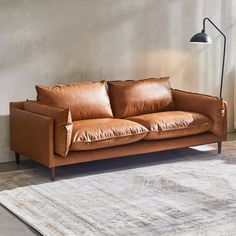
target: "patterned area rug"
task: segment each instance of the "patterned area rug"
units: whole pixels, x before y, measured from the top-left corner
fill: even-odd
[[[197,151],[190,157],[186,157],[177,160],[157,163],[157,164],[112,171],[105,173],[87,174],[87,176],[79,175],[76,170],[77,167],[68,167],[64,170],[60,170],[59,179],[53,183],[48,180],[48,172],[42,168],[4,173],[0,174],[0,202],[24,221],[44,235],[50,236],[65,235],[70,236],[89,235],[122,235],[126,236],[133,235],[137,236],[141,235],[170,236],[174,235],[199,236],[236,235],[236,144],[230,144],[220,156],[214,151],[203,152]],[[67,174],[69,170],[74,173]]]

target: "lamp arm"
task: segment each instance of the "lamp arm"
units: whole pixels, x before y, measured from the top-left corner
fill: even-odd
[[[222,65],[221,79],[220,92],[220,98],[222,98],[222,90],[223,86],[224,72],[225,57],[226,49],[226,37],[224,33],[207,17],[205,17],[203,21],[203,30],[205,33],[205,24],[206,20],[210,22],[218,32],[221,32],[219,33],[223,36],[224,40],[223,54]]]

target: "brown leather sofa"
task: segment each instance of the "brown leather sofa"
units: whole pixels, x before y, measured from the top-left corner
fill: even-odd
[[[218,143],[218,150],[220,154],[222,141],[226,140],[227,130],[226,104],[220,98],[173,89],[169,86],[169,78],[152,78],[143,80],[129,81],[110,81],[88,82],[60,85],[51,88],[43,85],[36,86],[37,94],[37,101],[10,102],[10,125],[11,149],[16,153],[16,162],[19,163],[20,154],[30,158],[50,168],[51,179],[55,179],[55,168],[59,166],[102,159],[167,150],[211,143]]]

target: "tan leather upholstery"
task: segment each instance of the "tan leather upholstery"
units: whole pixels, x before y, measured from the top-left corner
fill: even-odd
[[[67,155],[71,143],[72,127],[72,123],[71,114],[69,110],[70,109],[67,109],[56,107],[49,106],[41,104],[40,105],[38,102],[28,101],[24,103],[24,110],[37,114],[45,116],[53,119],[54,121],[54,152],[64,157]]]
[[[24,109],[24,105],[25,101],[20,101],[16,102],[10,102],[10,112],[13,108]]]
[[[212,132],[218,136],[220,137],[225,136],[227,131],[224,128],[224,122],[226,122],[225,115],[226,117],[226,111],[224,107],[224,101],[221,99],[217,97],[210,96],[194,93],[173,89],[172,91],[175,104],[177,110],[195,112],[203,114],[210,118],[213,122],[213,124],[210,130]]]
[[[130,120],[134,121],[143,125],[150,131],[144,139],[151,140],[162,139],[179,137],[197,134],[202,133],[207,131],[211,128],[212,122],[209,118],[204,115],[197,113],[190,112],[174,111],[167,112],[163,112],[147,114],[142,115],[128,118]]]
[[[114,116],[119,118],[123,118],[133,116],[144,114],[170,110],[174,110],[174,105],[172,97],[172,94],[169,82],[169,78],[151,78],[149,79],[133,81],[132,80],[126,81],[108,81],[109,95],[111,102]]]
[[[55,166],[54,161],[53,134],[53,119],[40,115],[25,111],[21,109],[16,108],[14,103],[10,103],[10,134],[11,132],[10,141],[11,149],[18,153],[22,154],[40,163],[49,167]]]
[[[51,88],[47,86],[41,85],[36,86],[37,94],[37,100],[42,103],[47,105],[51,105],[65,108],[69,108],[71,112],[73,120],[89,119],[100,118],[109,118],[113,117],[109,98],[107,92],[106,86],[104,80],[99,82],[87,82],[70,84],[60,85],[55,86]]]
[[[118,119],[113,119],[105,118],[103,119],[96,119],[76,121],[73,122],[73,128],[71,150],[88,150],[101,148],[115,146],[135,142],[140,140],[147,135],[148,130],[140,124],[128,120]]]
[[[54,153],[54,120],[46,116],[40,115],[30,112],[24,110],[24,102],[15,102],[10,104],[10,130],[11,150],[24,155],[48,167],[55,167],[69,164],[122,156],[166,150],[223,141],[227,138],[227,113],[226,104],[221,99],[214,97],[172,89],[173,97],[177,110],[183,112],[200,113],[207,117],[195,117],[194,122],[200,123],[208,117],[213,122],[209,132],[182,137],[180,132],[176,138],[167,138],[160,140],[143,140],[147,135],[147,130],[139,127],[128,124],[129,120],[120,120],[126,123],[117,122],[114,118],[115,123],[109,122],[110,127],[102,119],[80,120],[73,123],[78,129],[74,129],[73,133],[74,141],[78,140],[77,144],[82,145],[83,150],[79,151],[74,151],[77,147],[75,142],[71,145],[72,150],[69,151],[67,158],[63,158],[59,155]],[[179,123],[175,124],[175,118],[173,118],[173,123],[169,121],[158,125],[163,129],[170,128],[179,127]],[[187,122],[189,128],[192,122],[189,122],[189,118],[184,117]],[[84,111],[88,114],[94,114],[87,111],[84,105]],[[165,133],[169,137],[169,131],[162,131]],[[181,126],[186,123],[181,121],[182,117],[180,121]],[[168,119],[165,117],[165,122],[170,118],[168,114]],[[118,99],[124,100],[120,95]],[[121,146],[117,146],[125,143],[129,143]],[[139,95],[142,97],[142,90]],[[89,142],[99,139],[99,141]],[[95,120],[101,121],[96,123]],[[126,136],[121,135],[131,134]],[[123,136],[126,139],[122,140]]]

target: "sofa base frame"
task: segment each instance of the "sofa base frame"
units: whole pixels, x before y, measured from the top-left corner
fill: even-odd
[[[53,182],[55,180],[56,176],[56,166],[54,167],[49,167],[50,174],[50,178]],[[222,141],[215,142],[217,143],[217,149],[218,153],[221,153],[222,147]],[[16,164],[20,164],[20,153],[15,152],[15,156]],[[77,163],[88,162],[91,160],[81,160],[81,161]],[[104,158],[98,158],[101,159],[106,159]],[[118,156],[113,156],[116,157],[120,157]],[[72,163],[67,163],[70,164],[74,164]],[[167,149],[165,150],[169,150],[171,149]],[[61,166],[63,165],[59,165],[57,166]],[[122,148],[122,146],[119,147]],[[192,145],[195,146],[197,145]],[[205,144],[207,144],[206,142]],[[199,145],[201,145],[200,143]],[[133,155],[135,155],[134,153]],[[61,158],[60,156],[59,158]],[[112,158],[111,156],[110,158]],[[94,160],[96,160],[95,158]]]

